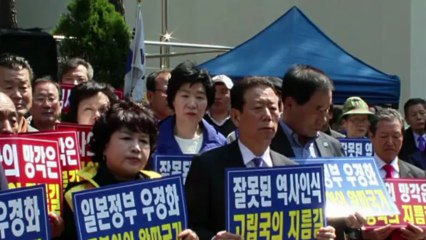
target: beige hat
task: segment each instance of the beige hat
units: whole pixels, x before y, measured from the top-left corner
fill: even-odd
[[[347,98],[344,104],[342,109],[342,113],[340,116],[339,120],[341,120],[346,116],[350,115],[363,114],[374,116],[374,115],[369,109],[369,107],[366,102],[359,97],[355,96]]]

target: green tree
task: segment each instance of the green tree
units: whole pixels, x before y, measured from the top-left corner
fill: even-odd
[[[98,81],[109,83],[115,87],[121,87],[124,82],[124,78],[126,63],[130,40],[130,31],[122,15],[116,11],[114,6],[107,0],[72,0],[67,8],[68,12],[62,15],[58,25],[54,31],[55,34],[63,35],[66,37],[61,43],[59,47],[59,51],[62,57],[66,58],[79,57],[83,58],[91,63],[94,69],[94,78]]]

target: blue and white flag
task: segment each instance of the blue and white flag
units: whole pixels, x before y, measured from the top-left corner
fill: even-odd
[[[132,36],[132,41],[130,45],[130,49],[128,57],[125,79],[124,90],[124,95],[127,97],[131,97],[134,101],[138,102],[142,102],[145,91],[145,53],[144,36],[144,32],[141,3],[138,3],[137,10],[137,16],[135,25]]]

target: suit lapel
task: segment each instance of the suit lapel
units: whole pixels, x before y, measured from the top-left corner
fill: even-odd
[[[398,159],[399,170],[400,172],[399,171],[400,178],[412,178],[414,177],[411,172],[411,170],[401,161],[403,160]]]
[[[271,150],[270,149],[270,154],[273,165],[274,166],[281,166],[286,165],[286,164],[283,157],[275,152]]]
[[[330,151],[330,144],[327,140],[323,138],[321,133],[315,141],[315,145],[316,145],[318,150],[319,156],[316,157],[329,156],[331,156],[332,155]]]

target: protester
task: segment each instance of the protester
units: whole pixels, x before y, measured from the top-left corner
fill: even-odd
[[[115,104],[97,120],[93,128],[93,136],[90,143],[91,148],[94,154],[93,161],[99,164],[96,166],[91,166],[82,170],[79,174],[82,180],[78,183],[69,184],[64,195],[65,202],[64,207],[64,211],[65,229],[62,234],[61,239],[77,239],[77,232],[73,214],[72,193],[83,190],[96,188],[124,182],[151,179],[160,177],[159,173],[143,170],[148,160],[149,156],[155,145],[158,127],[157,122],[152,112],[148,109],[131,102],[120,101]],[[183,231],[179,236],[183,240],[198,239],[196,233],[188,229]]]
[[[376,119],[373,120],[371,124],[369,134],[374,150],[374,158],[382,178],[426,178],[426,174],[424,170],[418,168],[404,161],[397,156],[401,148],[403,140],[403,129],[404,131],[403,119],[399,112],[393,109],[386,108],[376,112]],[[396,229],[389,224],[383,227],[379,227],[375,229],[363,231],[363,239],[368,240],[382,240],[390,238],[393,239],[426,239],[426,229],[425,229],[410,223],[403,227]]]
[[[277,133],[272,140],[271,149],[288,157],[293,158],[293,157],[302,159],[324,157],[335,157],[344,156],[342,147],[338,140],[322,132],[321,129],[328,120],[328,112],[330,108],[332,100],[332,92],[334,88],[331,80],[320,70],[308,65],[295,65],[286,73],[283,79],[282,90],[282,97],[284,109]],[[345,231],[349,233],[354,229],[361,227],[366,221],[362,216],[354,213],[346,218],[332,219],[328,218],[328,223],[336,228],[336,235],[339,240],[345,238]]]
[[[167,88],[168,82],[171,76],[171,74],[169,70],[164,69],[156,72],[151,73],[147,78],[146,86],[147,92],[147,98],[150,107],[159,121],[161,121],[173,114],[173,112],[168,105],[167,100]]]
[[[16,110],[15,106],[11,99],[4,93],[0,91],[0,128],[1,134],[18,134],[18,114]],[[8,190],[8,183],[4,171],[3,166],[0,162],[0,190]]]
[[[34,80],[32,88],[33,92],[33,100],[32,107],[30,111],[31,114],[30,125],[39,130],[54,130],[56,123],[60,122],[60,119],[62,107],[62,102],[60,97],[61,91],[59,84],[55,82],[49,77],[45,77]]]
[[[0,90],[10,97],[14,104],[18,113],[18,117],[19,133],[38,131],[29,125],[26,118],[28,113],[31,108],[32,103],[32,99],[31,82],[33,78],[33,71],[28,62],[24,58],[15,55],[7,54],[2,54],[0,57]]]
[[[404,138],[401,150],[399,153],[399,157],[402,159],[407,160],[409,159],[411,155],[417,152],[425,152],[426,132],[425,134],[426,114],[426,101],[421,98],[410,98],[404,105],[404,113],[406,122],[410,126],[404,132]]]
[[[92,67],[91,64],[83,59],[79,58],[72,58],[67,61],[63,64],[61,73],[60,75],[61,83],[66,84],[78,85],[79,84],[83,82],[91,81],[93,78],[94,72]]]
[[[203,117],[207,109],[213,104],[214,98],[214,88],[213,83],[207,71],[200,69],[192,62],[187,61],[180,64],[171,72],[172,76],[168,83],[167,94],[168,105],[174,110],[175,114],[162,122],[160,126],[159,139],[156,154],[174,155],[191,154],[196,154],[224,145],[226,141],[223,135],[219,133],[216,129],[204,120]]]
[[[271,150],[269,146],[277,128],[279,116],[278,98],[271,83],[264,78],[259,77],[245,78],[237,83],[231,91],[231,115],[234,122],[240,131],[239,139],[230,144],[217,148],[194,157],[185,185],[189,217],[189,224],[199,235],[201,239],[237,239],[242,239],[238,235],[225,231],[225,169],[240,167],[267,167],[297,164],[286,157]],[[335,237],[334,228],[326,227],[319,230],[317,239],[328,239]],[[263,159],[259,162],[255,159]]]
[[[107,84],[103,83],[99,83],[94,81],[90,81],[81,83],[72,89],[69,99],[69,111],[65,118],[65,122],[78,123],[78,124],[93,125],[97,118],[99,118],[101,114],[107,110],[109,106],[116,102],[118,98],[114,93],[112,87]]]
[[[328,119],[326,122],[323,126],[321,130],[323,132],[330,136],[334,137],[335,138],[344,138],[345,136],[345,135],[339,132],[334,130],[331,126],[333,123],[335,118],[334,113],[334,106],[333,102],[330,106],[330,110],[329,108],[327,117]]]
[[[370,110],[367,104],[364,100],[359,97],[350,97],[346,99],[346,100],[343,106],[342,113],[339,119],[340,119],[342,125],[346,131],[346,138],[367,138],[368,129],[370,125],[371,120],[374,115]]]
[[[221,133],[225,136],[228,136],[235,128],[235,126],[231,119],[230,114],[230,91],[233,87],[233,83],[231,79],[225,75],[218,75],[212,78],[214,83],[215,91],[215,99],[213,104],[209,110],[204,117],[205,120],[213,126]]]

